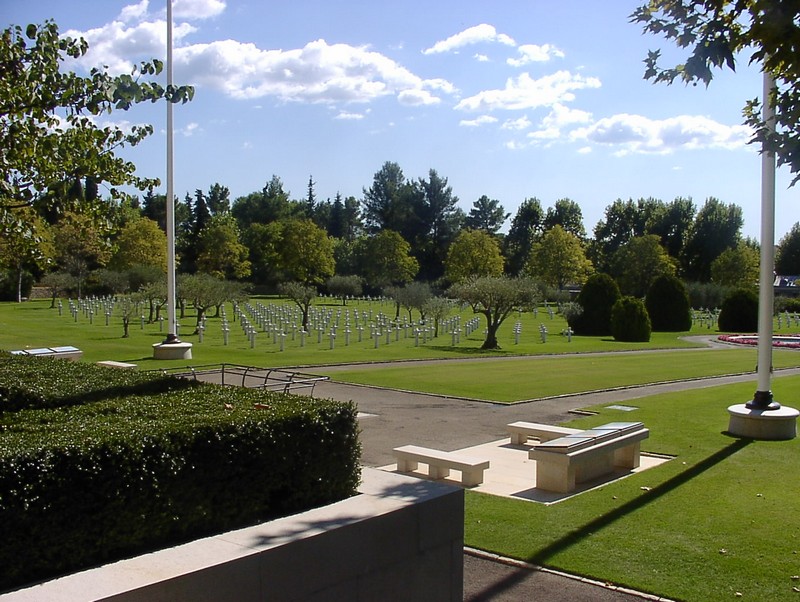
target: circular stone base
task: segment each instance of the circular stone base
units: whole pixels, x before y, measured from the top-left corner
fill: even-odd
[[[153,359],[169,360],[192,359],[192,343],[182,342],[176,343],[158,343],[153,345]]]
[[[796,422],[800,412],[794,408],[783,406],[776,410],[748,409],[745,404],[737,404],[728,407],[729,417],[729,423],[728,432],[737,436],[761,440],[786,440],[795,438],[797,434]]]

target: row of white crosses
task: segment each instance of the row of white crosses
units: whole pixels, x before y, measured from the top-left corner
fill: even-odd
[[[779,329],[783,327],[783,322],[785,321],[786,326],[789,327],[793,324],[796,328],[800,323],[800,317],[798,313],[790,314],[787,310],[783,315],[783,321],[781,313],[777,313],[777,325]]]
[[[701,326],[706,326],[708,330],[716,325],[719,316],[720,310],[716,308],[712,310],[707,309],[693,310],[692,313],[692,320],[694,324],[698,324]]]

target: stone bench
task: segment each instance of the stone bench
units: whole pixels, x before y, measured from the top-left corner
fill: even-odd
[[[489,460],[466,456],[457,452],[449,452],[431,449],[413,445],[407,445],[393,449],[394,454],[397,459],[397,468],[399,472],[412,472],[416,470],[420,462],[428,465],[428,476],[433,479],[442,479],[447,477],[451,470],[457,470],[461,472],[461,483],[465,486],[475,486],[482,483],[484,470],[488,469],[490,464]]]
[[[575,490],[577,484],[613,472],[616,468],[633,469],[638,467],[640,462],[640,442],[649,436],[649,430],[640,422],[618,422],[604,425],[541,443],[529,451],[529,458],[536,461],[536,488],[561,493],[568,493]]]
[[[74,361],[80,360],[84,353],[78,348],[71,346],[61,346],[57,347],[16,350],[9,352],[14,355],[37,357],[52,357],[66,359]]]
[[[96,362],[97,365],[102,366],[123,369],[133,369],[138,368],[136,364],[129,363],[111,360],[105,360]]]
[[[581,430],[544,424],[519,421],[507,424],[507,431],[509,432],[511,444],[518,445],[522,445],[526,443],[528,438],[537,438],[541,443],[564,436],[581,432]]]

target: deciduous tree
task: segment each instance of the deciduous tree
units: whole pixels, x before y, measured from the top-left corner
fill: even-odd
[[[487,320],[486,336],[481,349],[500,349],[497,337],[497,332],[502,323],[515,309],[532,307],[537,299],[537,288],[535,283],[527,279],[513,278],[502,276],[484,276],[453,285],[448,292],[449,296],[469,304],[475,313],[482,314]]]
[[[529,275],[540,280],[544,283],[561,290],[569,283],[582,284],[592,272],[592,264],[587,258],[582,243],[574,233],[566,231],[561,225],[555,225],[542,236],[541,240],[533,245],[525,271]]]
[[[673,275],[677,272],[674,260],[670,258],[661,244],[659,236],[654,235],[644,235],[633,238],[619,249],[612,258],[613,273],[623,294],[640,298],[644,297],[654,280],[663,275]]]
[[[462,231],[450,246],[445,263],[445,274],[448,280],[453,283],[462,282],[474,277],[485,276],[500,276],[503,272],[503,259],[497,238],[483,230],[472,230],[468,229]]]

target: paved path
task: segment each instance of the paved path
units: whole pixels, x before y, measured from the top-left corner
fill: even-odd
[[[355,402],[360,412],[367,414],[361,418],[362,462],[369,466],[383,466],[393,463],[392,448],[409,443],[449,450],[453,450],[497,440],[507,436],[505,425],[517,419],[555,424],[574,418],[574,410],[596,404],[625,402],[658,393],[679,391],[742,382],[757,382],[755,373],[660,384],[544,399],[508,405],[341,383],[330,381],[317,384],[314,396]],[[546,600],[552,602],[630,602],[661,599],[655,597],[588,582],[566,575],[533,569],[523,564],[503,562],[480,554],[464,553],[464,599],[471,602],[494,601]],[[800,373],[800,369],[779,370],[776,376]]]

